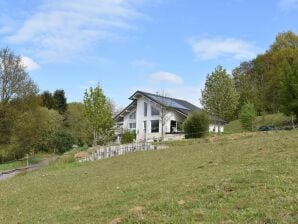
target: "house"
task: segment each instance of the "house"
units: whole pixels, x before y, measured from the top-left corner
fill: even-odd
[[[118,134],[118,141],[120,140],[121,134],[124,130],[129,130],[136,133],[136,141],[152,141],[157,140],[164,136],[164,140],[177,139],[185,138],[182,132],[182,123],[192,112],[202,110],[194,105],[184,100],[166,97],[141,91],[136,91],[129,99],[133,101],[114,118],[117,126]],[[224,132],[224,121],[213,116],[209,116],[210,121],[209,130],[211,132]]]

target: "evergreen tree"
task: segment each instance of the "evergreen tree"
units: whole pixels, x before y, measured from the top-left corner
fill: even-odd
[[[207,76],[207,81],[206,79],[205,87],[202,93],[201,103],[206,111],[210,114],[226,120],[230,120],[233,116],[238,104],[239,95],[236,90],[233,80],[221,66],[218,66],[212,74]]]
[[[255,128],[255,123],[256,113],[254,105],[250,103],[243,105],[241,109],[240,115],[240,119],[242,126],[244,130],[253,131]]]
[[[45,107],[49,109],[52,109],[54,105],[54,101],[52,93],[48,92],[50,91],[45,91],[40,95],[41,97],[41,106]]]
[[[53,109],[57,110],[60,114],[64,114],[67,110],[67,99],[66,99],[64,90],[56,90],[53,95]]]

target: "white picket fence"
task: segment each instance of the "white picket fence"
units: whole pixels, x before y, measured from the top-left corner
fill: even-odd
[[[133,143],[131,144],[119,145],[107,146],[103,146],[93,147],[92,153],[87,157],[79,159],[79,162],[83,162],[94,161],[112,157],[126,154],[127,153],[135,152],[144,151],[156,150],[164,148],[159,146],[153,145],[149,143]]]

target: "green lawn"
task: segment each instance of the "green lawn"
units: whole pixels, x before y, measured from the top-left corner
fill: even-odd
[[[3,163],[5,164],[0,164],[0,172],[12,169],[24,167],[27,165],[27,160],[21,160],[23,161],[18,161]],[[36,154],[36,155],[29,157],[29,164],[35,164],[50,156],[47,154]]]
[[[237,134],[210,138],[198,141],[181,141],[179,145],[158,151],[142,152],[129,154],[100,161],[81,164],[72,162],[66,163],[57,162],[46,168],[0,182],[0,223],[123,223],[252,223],[298,223],[298,131],[254,133]]]
[[[258,116],[256,119],[256,120],[255,124],[257,128],[263,125],[272,125],[277,127],[287,125],[291,125],[291,118],[280,113],[276,114],[270,114],[262,116]],[[231,121],[229,124],[225,125],[225,133],[229,133],[227,134],[234,133],[240,133],[244,131],[242,128],[240,121],[241,120],[234,120],[236,121]]]

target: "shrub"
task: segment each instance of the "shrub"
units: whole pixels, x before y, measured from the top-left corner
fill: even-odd
[[[244,130],[253,131],[255,128],[255,124],[256,114],[254,105],[250,103],[249,103],[242,106],[240,114],[240,118],[241,124]]]
[[[184,122],[183,124],[183,128],[185,133],[185,138],[198,138],[202,137],[207,133],[209,126],[209,120],[207,114],[201,111],[197,112],[195,112],[188,117]]]
[[[71,149],[75,141],[73,137],[69,131],[62,129],[63,130],[59,130],[53,133],[49,136],[49,147],[53,149],[54,152],[59,153],[63,153]]]
[[[124,132],[121,139],[121,144],[126,144],[133,143],[134,139],[135,141],[136,136],[137,135],[133,132],[126,130],[128,131],[124,131]]]

